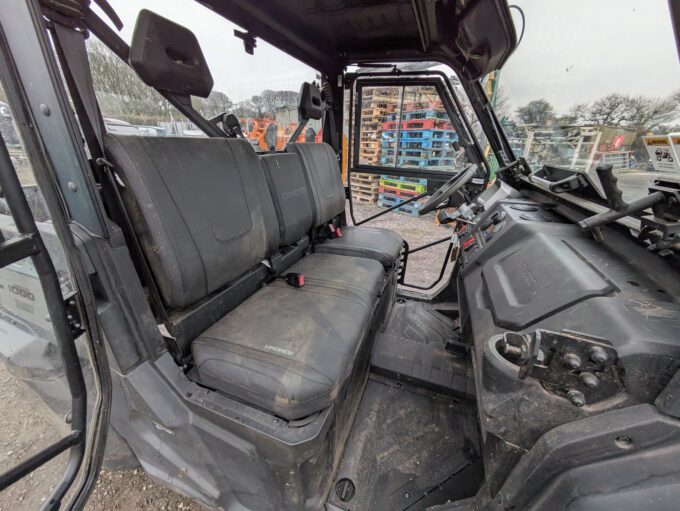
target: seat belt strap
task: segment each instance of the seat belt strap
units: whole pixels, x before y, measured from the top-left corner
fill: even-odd
[[[122,228],[134,262],[148,288],[152,307],[161,322],[170,325],[168,314],[148,263],[133,229],[132,223],[124,206],[118,182],[120,178],[115,174],[114,167],[106,158],[103,137],[105,129],[102,117],[97,102],[86,49],[84,33],[54,21],[51,27],[59,60],[88,146],[99,182],[102,187],[102,194],[112,219]],[[173,339],[170,346],[174,356],[181,356],[177,341]]]
[[[330,144],[337,155],[339,150],[338,141],[338,137],[335,123],[333,106],[331,104],[331,108],[328,111],[328,115],[330,134]]]

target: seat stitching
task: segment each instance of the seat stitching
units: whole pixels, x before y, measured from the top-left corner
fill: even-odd
[[[247,392],[257,395],[264,399],[267,399],[271,397],[244,386],[228,378],[216,374],[211,371],[204,369],[200,370],[208,376],[215,378],[242,389]],[[335,382],[329,379],[330,387],[326,390],[303,401],[299,400],[294,400],[288,397],[288,401],[292,403],[305,404],[318,399],[332,393],[336,389],[340,382]],[[212,360],[220,362],[224,362],[224,360],[216,358],[212,358],[204,360],[206,361]],[[267,374],[259,371],[251,371],[257,374],[268,376]],[[279,396],[274,396],[276,401]],[[276,381],[272,378],[268,378],[271,380]],[[282,403],[279,399],[278,403]]]
[[[297,148],[297,144],[293,144],[294,151],[298,156],[302,165],[303,169],[303,175],[308,188],[311,194],[312,190],[312,186],[308,172],[307,167],[305,163],[305,157],[302,155],[302,151],[295,151],[295,148]],[[314,216],[314,224],[316,225],[318,222],[318,217],[320,214],[316,202],[316,197],[312,194],[313,196],[311,202],[313,210]]]
[[[333,188],[339,192],[338,187],[338,177],[334,174],[337,174],[334,169],[337,164],[337,158],[334,162],[332,158],[331,159],[332,150],[324,145],[321,146],[324,147],[324,152],[328,163],[328,167],[331,169],[331,173],[333,177]],[[345,201],[346,200],[342,200],[343,208],[344,210]],[[342,183],[340,177],[340,188],[342,188]],[[344,197],[344,189],[342,194]],[[338,194],[338,199],[340,196]]]
[[[284,367],[275,361],[282,360],[289,362],[293,365],[298,367],[298,371],[302,368],[306,368],[324,378],[331,384],[334,382],[327,376],[308,364],[292,359],[285,358],[261,349],[255,347],[242,345],[223,338],[218,338],[210,336],[203,336],[193,342],[195,344],[204,345],[210,348],[222,350],[222,351],[236,353],[250,359],[262,362],[267,362]],[[256,357],[247,353],[249,352],[256,353],[265,357]],[[228,347],[221,346],[224,344],[235,347],[236,349],[229,350]],[[207,343],[206,340],[215,341],[217,345]],[[302,377],[301,372],[290,371],[295,374]],[[204,360],[199,365],[203,365]],[[244,353],[240,353],[241,349]],[[213,358],[210,359],[219,360]]]
[[[151,156],[139,140],[134,140],[135,144],[138,148],[144,154],[155,169],[164,185],[167,193],[174,204],[174,200],[164,180],[160,174]],[[165,227],[166,223],[162,221],[160,226],[165,236],[165,237],[173,248],[172,252],[172,256],[175,261],[178,268],[182,267],[180,260],[177,256],[176,247],[172,236],[170,236]],[[136,166],[128,151],[122,143],[115,137],[110,137],[111,140],[115,141],[120,147],[125,156],[131,161],[132,167],[136,167]],[[143,171],[139,170],[136,173],[143,184],[144,188],[148,190],[153,188],[148,186],[148,183]],[[182,285],[182,289],[186,291],[186,282],[184,276],[184,272],[180,271],[179,274]],[[155,209],[160,218],[165,218],[164,213],[156,208]],[[133,190],[132,196],[134,201],[138,203],[137,197]],[[141,216],[148,227],[149,223],[144,215]],[[170,296],[170,299],[177,299],[177,297]],[[140,210],[143,211],[143,209],[140,204]],[[176,207],[178,214],[180,210]],[[179,216],[183,219],[181,213]],[[155,241],[151,242],[155,245]]]
[[[281,241],[285,240],[285,221],[279,200],[279,197],[276,191],[270,169],[266,159],[263,157],[261,161],[266,180],[271,192],[272,200],[278,220],[279,233]]]
[[[293,146],[301,160],[304,171],[305,179],[307,181],[307,185],[312,193],[312,197],[313,199],[312,204],[314,208],[314,225],[316,226],[320,223],[321,213],[321,203],[318,198],[319,196],[319,191],[313,175],[314,171],[304,147],[302,144],[293,144]]]
[[[372,294],[373,289],[367,289],[351,283],[341,282],[321,278],[317,277],[306,277],[306,282],[313,284],[316,282],[324,284],[331,284],[327,287],[335,288],[341,291],[346,291],[356,295],[363,300],[362,294],[367,293]]]
[[[311,282],[303,287],[295,289],[297,292],[312,293],[316,292],[320,294],[353,302],[366,308],[370,308],[370,304],[369,304],[359,296],[349,290],[343,289],[339,287],[325,286],[321,284],[315,285]],[[348,293],[346,294],[323,293],[323,289],[332,289],[338,291],[345,291]],[[280,288],[284,286],[288,286],[288,284],[282,283],[279,284],[278,281],[274,281],[270,286]],[[313,290],[305,289],[308,285],[314,288]]]
[[[197,254],[201,262],[202,271],[204,278],[204,291],[203,296],[208,295],[208,279],[206,265],[200,250],[191,230],[187,224],[185,219],[171,191],[163,174],[158,167],[153,159],[144,146],[140,144],[141,148],[145,152],[163,183],[169,196],[177,211],[181,220],[185,227],[188,234],[194,245]],[[183,284],[182,286],[185,291],[188,291],[185,286],[184,272],[180,272],[180,276]],[[175,247],[172,237],[169,237],[171,245]],[[184,167],[184,165],[179,158],[176,160]]]

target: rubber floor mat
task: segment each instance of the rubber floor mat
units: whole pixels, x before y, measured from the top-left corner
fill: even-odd
[[[397,299],[384,332],[378,335],[373,351],[371,362],[373,372],[388,378],[456,397],[473,401],[475,396],[474,376],[472,366],[468,354],[464,351],[452,352],[447,349],[447,341],[457,341],[453,320],[426,303],[402,299]]]
[[[422,510],[429,506],[470,496],[476,492],[483,476],[479,461],[477,418],[474,407],[451,398],[373,376],[369,380],[328,502],[338,509],[349,511],[371,511]]]
[[[454,321],[437,311],[434,307],[427,303],[400,298],[395,302],[387,325],[385,329],[385,333],[402,336],[414,341],[424,343],[437,343],[443,346],[454,334]]]

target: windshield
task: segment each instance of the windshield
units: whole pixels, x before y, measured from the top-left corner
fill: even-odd
[[[299,91],[302,83],[317,80],[317,71],[259,39],[253,55],[246,54],[242,40],[234,36],[234,31],[240,28],[193,0],[147,0],[135,2],[124,0],[110,0],[111,5],[123,21],[124,27],[119,34],[129,45],[139,11],[145,8],[189,28],[198,39],[214,80],[213,89],[208,98],[192,97],[193,106],[207,119],[226,113],[233,113],[238,119],[244,134],[258,153],[283,149],[298,125],[297,111]],[[148,136],[168,136],[201,137],[206,135],[155,91],[143,83],[132,69],[109,51],[104,44],[92,36],[88,41],[88,51],[95,89],[108,133]],[[321,142],[321,120],[310,120],[297,141]],[[98,7],[93,6],[102,18],[108,20]]]
[[[535,171],[544,165],[584,170],[594,176],[596,167],[601,164],[612,164],[626,199],[630,200],[648,194],[647,188],[655,178],[680,174],[680,69],[667,0],[615,0],[607,1],[577,0],[566,2],[538,0],[517,0],[516,4],[523,10],[527,24],[519,46],[502,70],[487,77],[487,91],[516,156],[523,156]],[[512,9],[518,34],[522,33],[522,20],[517,10]]]

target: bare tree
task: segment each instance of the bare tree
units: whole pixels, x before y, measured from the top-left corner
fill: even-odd
[[[648,97],[639,95],[627,98],[625,109],[625,120],[627,125],[646,130],[671,121],[677,116],[679,104],[670,96],[666,98],[656,97]]]
[[[495,111],[499,119],[506,118],[510,116],[509,107],[509,101],[504,89],[500,86],[498,86],[495,91],[492,100],[492,104]]]
[[[277,108],[293,106],[297,105],[299,96],[298,92],[281,90],[276,91],[274,90],[265,90],[260,93],[260,97],[264,106],[265,112],[273,117]]]
[[[258,118],[264,118],[267,114],[271,114],[267,110],[267,106],[261,96],[257,95],[253,95],[250,100],[250,104],[254,111],[254,116]]]
[[[626,118],[626,111],[629,98],[621,94],[613,93],[598,99],[594,101],[587,111],[587,117],[586,121],[601,125],[620,125]]]
[[[245,100],[238,102],[234,105],[233,109],[233,113],[238,116],[243,117],[256,117],[256,110],[254,106],[250,100]]]
[[[571,114],[581,121],[600,125],[619,126],[626,126],[645,130],[673,120],[677,114],[680,106],[676,95],[680,95],[678,90],[675,94],[666,98],[641,96],[643,95],[632,96],[615,93],[604,96],[596,100],[591,104],[585,103],[574,105],[571,110]]]
[[[100,42],[90,39],[87,44],[88,54],[94,84],[102,114],[106,117],[114,117],[138,124],[150,124],[163,120],[169,120],[171,113],[177,120],[185,119],[179,112],[175,111],[171,104],[151,87],[145,85],[131,68],[114,54]]]
[[[213,90],[207,98],[202,98],[194,97],[192,101],[194,107],[206,118],[211,118],[221,114],[231,112],[234,104],[227,95],[220,91]]]

